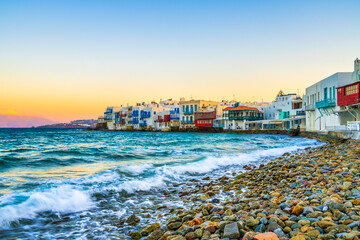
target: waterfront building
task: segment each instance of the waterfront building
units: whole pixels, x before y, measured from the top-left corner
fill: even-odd
[[[126,107],[121,107],[121,109],[117,112],[115,112],[115,129],[118,130],[125,130],[126,128],[126,118],[127,116],[126,111],[127,113]]]
[[[170,120],[171,122],[170,110],[167,109],[157,113],[156,125],[156,129],[158,130],[162,130],[162,131],[166,130],[170,130]]]
[[[225,129],[241,129],[245,130],[246,128],[245,123],[248,121],[253,121],[262,120],[264,117],[263,113],[256,108],[253,107],[241,106],[239,104],[235,104],[234,107],[228,107],[223,110],[224,126]]]
[[[180,118],[180,107],[178,105],[174,105],[173,109],[171,110],[170,111],[170,127],[180,127],[181,123]]]
[[[102,124],[105,123],[104,116],[99,116],[97,122],[98,123]]]
[[[195,116],[194,114],[195,120],[195,127],[200,128],[206,128],[213,127],[213,122],[216,118],[216,110],[212,111],[199,111],[195,112]]]
[[[336,91],[337,91],[337,104],[339,108],[337,112],[339,117],[340,125],[335,130],[355,130],[360,131],[360,59],[356,59],[354,62],[354,71],[352,75],[352,83],[338,87]]]
[[[108,107],[107,107],[105,112],[104,113],[104,121],[106,122],[108,130],[114,130],[115,128],[115,112],[119,111],[120,107],[110,106]]]
[[[194,128],[195,126],[195,114],[197,111],[216,110],[216,105],[217,107],[218,103],[214,101],[195,100],[191,100],[187,101],[185,99],[181,99],[180,103],[180,107],[181,127],[184,128]]]
[[[306,131],[320,131],[343,130],[347,130],[347,121],[358,119],[354,113],[352,108],[357,108],[352,104],[346,105],[348,101],[352,102],[350,99],[356,90],[356,84],[351,85],[359,80],[359,59],[354,60],[354,72],[338,72],[314,84],[306,89],[305,103],[306,117]],[[348,91],[346,96],[346,87]]]

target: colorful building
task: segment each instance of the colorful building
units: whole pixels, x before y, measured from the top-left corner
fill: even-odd
[[[264,117],[263,113],[256,108],[252,107],[242,106],[235,105],[234,107],[229,107],[224,109],[223,112],[223,117],[225,121],[224,126],[225,129],[246,129],[245,123],[248,121],[253,121],[262,120]]]
[[[357,58],[354,62],[354,72],[338,72],[314,84],[306,89],[305,105],[306,115],[306,131],[326,131],[347,130],[347,122],[353,120],[357,121],[356,110],[354,111],[356,104],[352,104],[356,97],[356,89],[357,84],[353,84],[359,81],[360,77],[360,60]]]
[[[184,128],[194,128],[195,126],[195,113],[198,111],[211,110],[209,109],[215,110],[218,103],[214,101],[194,100],[185,101],[185,99],[181,99],[180,103],[180,107],[181,127]]]
[[[201,127],[199,128],[208,127],[213,127],[213,122],[216,118],[216,111],[199,111],[195,112],[195,127]]]

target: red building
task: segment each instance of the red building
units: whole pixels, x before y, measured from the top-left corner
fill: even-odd
[[[345,106],[349,105],[358,104],[360,100],[360,94],[359,90],[360,86],[360,82],[357,82],[350,84],[340,87],[337,88],[337,105],[340,106]]]
[[[157,122],[170,122],[170,114],[162,116],[158,116]]]
[[[197,111],[199,112],[195,112],[195,127],[213,127],[213,120],[216,119],[216,111],[208,112],[203,112]]]

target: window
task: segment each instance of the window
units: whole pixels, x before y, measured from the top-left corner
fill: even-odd
[[[327,90],[329,89],[325,88],[324,89],[324,100],[328,98],[328,95]]]
[[[197,105],[195,105],[195,111],[197,111]]]
[[[359,91],[359,85],[357,84],[355,85],[349,86],[345,88],[345,95],[349,95],[358,93]]]

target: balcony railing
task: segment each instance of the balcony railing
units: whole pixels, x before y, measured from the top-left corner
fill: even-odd
[[[140,117],[143,118],[150,118],[150,114],[151,116],[150,112],[141,112]]]
[[[263,117],[255,116],[229,116],[229,120],[245,120],[250,121],[263,120]]]
[[[305,115],[305,111],[300,110],[302,111],[296,111],[296,115],[298,116]]]
[[[183,114],[186,115],[190,115],[194,113],[194,111],[192,110],[186,110],[188,111],[183,111]]]
[[[139,116],[139,112],[137,111],[133,111],[132,114],[132,116],[137,117]]]
[[[104,120],[107,121],[112,121],[112,117],[105,117]]]
[[[139,124],[141,128],[142,127],[146,127],[148,125],[146,124],[148,123],[144,122]]]
[[[180,123],[185,124],[194,124],[194,121],[187,120],[189,121],[183,121]]]
[[[334,99],[324,99],[324,100],[316,102],[316,108],[322,108],[331,107],[335,107],[336,105],[336,100]]]

